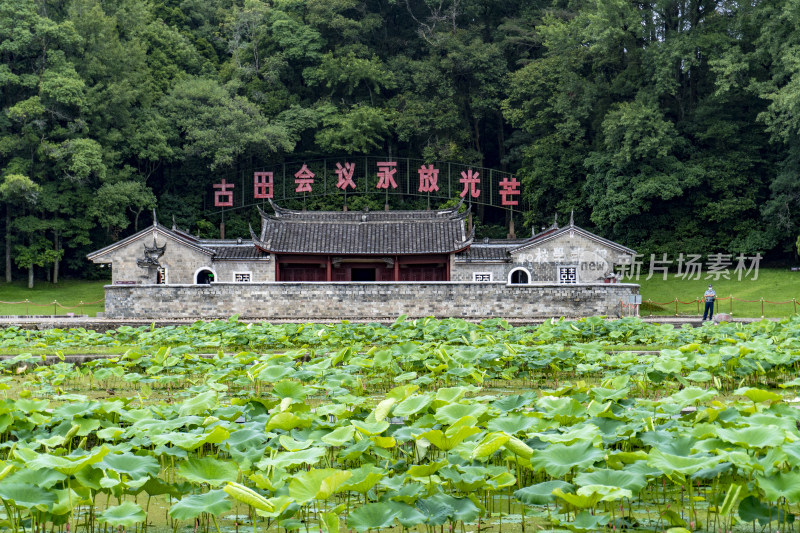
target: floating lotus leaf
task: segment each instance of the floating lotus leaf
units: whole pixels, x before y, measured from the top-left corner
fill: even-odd
[[[399,512],[391,507],[388,503],[371,503],[357,508],[347,517],[347,525],[357,531],[361,532],[373,529],[389,528],[393,523]]]
[[[563,493],[574,492],[574,487],[572,484],[558,480],[553,480],[528,486],[514,492],[514,497],[525,504],[532,505],[545,505],[555,501],[555,496],[552,492],[556,489],[560,489]]]
[[[784,497],[791,504],[795,504],[800,502],[800,472],[794,471],[780,473],[767,477],[757,476],[757,485],[764,493],[767,500],[775,502]]]
[[[745,427],[747,428],[718,428],[717,435],[721,440],[742,446],[748,448],[760,448],[780,446],[785,440],[785,434],[783,430],[776,428]]]
[[[218,487],[223,484],[237,479],[238,473],[238,468],[236,464],[230,461],[224,461],[215,459],[211,457],[193,457],[181,463],[178,469],[178,474],[182,476],[190,482],[200,484],[206,483],[213,487]]]
[[[11,501],[16,507],[29,509],[34,508],[41,510],[46,510],[50,508],[56,500],[56,496],[55,492],[41,488],[33,484],[23,483],[11,483],[5,482],[0,484],[0,498]]]
[[[607,486],[618,487],[629,490],[633,495],[637,495],[647,483],[645,476],[639,473],[616,470],[603,469],[588,473],[584,472],[577,475],[574,480],[576,484],[581,486],[592,485],[603,485]]]
[[[535,450],[530,459],[531,466],[538,471],[544,470],[548,474],[555,478],[561,478],[572,469],[584,469],[601,459],[604,454],[602,450],[593,447],[591,443],[578,443],[567,446],[562,444],[551,445],[544,450]]]
[[[146,515],[143,509],[138,505],[130,501],[126,501],[119,505],[114,507],[110,507],[101,512],[96,515],[97,520],[102,523],[106,523],[112,526],[116,527],[120,526],[125,527],[129,527],[135,524],[140,523],[145,521]]]
[[[205,512],[217,516],[231,510],[232,506],[232,502],[227,499],[227,494],[222,490],[213,490],[203,494],[187,496],[176,503],[169,509],[169,514],[173,519],[180,520],[188,520],[193,519]]]

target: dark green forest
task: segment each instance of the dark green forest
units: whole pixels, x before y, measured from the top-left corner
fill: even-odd
[[[762,253],[767,261],[792,261],[800,223],[800,0],[650,0],[0,0],[0,229],[4,235],[6,281],[35,271],[37,278],[56,282],[59,276],[87,277],[99,275],[84,255],[153,222],[151,211],[192,231],[214,236],[218,219],[203,208],[211,183],[256,168],[331,154],[380,155],[458,162],[512,172],[521,180],[526,209],[515,222],[521,235],[552,221],[553,214],[574,211],[576,223],[644,253]],[[255,210],[228,215],[228,236],[245,236]],[[481,224],[479,236],[505,234],[502,222]]]

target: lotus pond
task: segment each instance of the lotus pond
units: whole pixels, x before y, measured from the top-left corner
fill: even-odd
[[[19,532],[194,531],[217,533],[400,530],[453,532],[569,530],[698,531],[793,531],[800,508],[800,400],[797,395],[800,354],[800,319],[679,329],[632,319],[551,321],[537,327],[511,327],[500,319],[473,324],[461,320],[401,319],[392,324],[243,324],[234,319],[179,327],[124,327],[105,333],[82,330],[0,330],[0,353],[14,353],[0,362],[0,501],[0,529]],[[75,366],[65,361],[64,351],[118,350],[119,354]],[[615,347],[656,344],[658,352],[636,353]],[[58,356],[61,362],[45,365],[42,353]]]

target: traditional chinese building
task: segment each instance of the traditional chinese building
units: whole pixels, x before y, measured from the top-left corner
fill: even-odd
[[[615,280],[614,266],[631,263],[636,252],[576,226],[572,221],[565,227],[552,226],[529,238],[474,241],[474,232],[467,229],[467,214],[458,206],[449,209],[414,211],[295,211],[272,204],[274,214],[262,212],[260,232],[251,230],[251,239],[223,240],[201,239],[173,226],[155,225],[87,256],[92,262],[112,265],[112,286],[107,287],[107,310],[113,315],[143,313],[150,316],[215,316],[236,313],[257,316],[300,316],[290,301],[308,297],[320,314],[329,308],[333,318],[346,317],[335,307],[349,300],[366,298],[358,311],[369,316],[392,309],[392,298],[398,298],[397,313],[442,314],[457,310],[459,315],[487,316],[486,305],[500,306],[495,297],[525,316],[549,316],[555,314],[608,314],[639,288],[637,284],[613,289],[606,284]],[[122,301],[115,287],[140,286],[152,289],[133,290]],[[219,287],[199,300],[190,287]],[[178,293],[155,289],[162,285],[173,286]],[[417,298],[422,299],[409,311],[404,308]],[[215,302],[213,295],[225,293],[225,300]],[[548,298],[556,298],[559,306],[547,305]],[[557,289],[565,286],[576,286],[566,293]],[[165,310],[180,305],[181,313]],[[477,290],[482,296],[468,296]]]

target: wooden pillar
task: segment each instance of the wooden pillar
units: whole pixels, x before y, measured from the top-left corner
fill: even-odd
[[[327,256],[326,261],[326,281],[331,283],[332,279],[332,265],[331,256]]]
[[[280,270],[279,266],[280,262],[279,260],[279,256],[275,255],[275,281],[281,281],[280,274]]]
[[[399,281],[399,257],[397,256],[395,257],[394,266],[394,280],[395,282]]]
[[[451,257],[452,256],[448,255],[446,257],[446,274],[445,281],[450,281],[451,275],[450,269],[451,269],[450,263]]]

